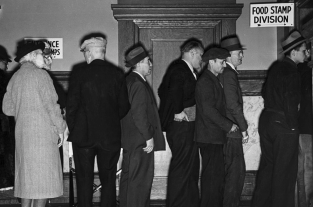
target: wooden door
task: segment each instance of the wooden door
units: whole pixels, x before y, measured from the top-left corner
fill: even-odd
[[[202,27],[199,27],[199,23],[195,23],[197,27],[191,22],[185,21],[177,21],[169,23],[168,21],[141,21],[137,22],[135,21],[139,29],[138,34],[140,42],[152,53],[153,65],[153,71],[151,75],[147,77],[147,79],[153,90],[158,106],[159,104],[159,98],[157,92],[162,81],[163,77],[169,66],[174,60],[179,59],[181,55],[180,48],[185,41],[192,38],[195,38],[201,41],[205,47],[218,42],[220,40],[216,38],[220,33],[219,23],[212,21],[202,22]],[[155,176],[167,176],[168,172],[168,169],[171,157],[171,152],[167,144],[165,152],[157,152],[155,159]]]

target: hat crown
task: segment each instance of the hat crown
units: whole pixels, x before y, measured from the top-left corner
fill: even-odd
[[[244,50],[245,48],[244,49],[240,42],[238,37],[236,36],[234,37],[230,37],[225,39],[221,41],[221,47],[226,49],[230,51],[239,50]]]
[[[240,44],[240,43],[237,37],[233,37],[235,38],[229,38],[222,41],[221,44],[222,47],[225,47],[236,44]]]
[[[297,39],[302,37],[300,33],[297,31],[292,32],[289,36],[288,36],[286,40],[282,42],[282,46],[284,46],[288,44],[289,44]]]
[[[299,31],[296,30],[294,31],[281,43],[283,50],[282,52],[284,53],[290,50],[300,44],[306,41],[306,40],[301,34]]]
[[[131,67],[135,65],[137,63],[143,59],[148,56],[148,54],[142,46],[139,46],[135,48],[128,52],[126,56],[125,55],[126,67]]]
[[[144,50],[140,45],[139,47],[137,47],[132,50],[128,53],[126,57],[126,61],[128,61],[132,59],[145,51]]]
[[[44,50],[45,46],[45,44],[41,41],[27,41],[18,46],[17,49],[16,58],[14,60],[17,62],[19,62],[21,58],[28,54],[29,53],[38,49],[43,50]]]

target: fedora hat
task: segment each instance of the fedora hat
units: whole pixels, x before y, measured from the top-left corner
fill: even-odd
[[[148,54],[142,46],[139,46],[129,51],[125,57],[125,66],[127,67],[131,67],[133,66],[142,60],[146,57],[149,56]]]
[[[221,47],[227,49],[229,51],[241,50],[245,50],[245,48],[243,48],[243,47],[240,43],[239,39],[236,35],[235,37],[231,37],[223,39],[221,42]]]
[[[8,54],[5,48],[1,45],[0,46],[0,60],[4,60],[8,62],[12,62],[10,58],[11,58]]]
[[[45,47],[45,44],[41,41],[27,41],[18,46],[17,50],[16,57],[14,60],[17,62],[19,62],[21,58],[28,54],[29,53],[38,49],[41,49],[43,51]]]
[[[298,31],[296,30],[292,32],[281,44],[283,51],[280,53],[285,53],[292,49],[300,44],[301,44],[307,40],[301,35],[302,34]]]

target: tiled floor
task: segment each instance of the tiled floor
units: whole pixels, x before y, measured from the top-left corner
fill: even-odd
[[[13,189],[9,190],[0,191],[0,207],[6,207],[4,206],[11,207],[20,207],[19,200],[13,196]],[[158,201],[154,200],[153,202],[152,200],[150,206],[153,207],[165,207],[165,201],[163,200]],[[61,203],[63,204],[57,203],[47,203],[46,207],[69,207],[69,204],[67,203]],[[243,202],[245,201],[242,201],[240,207],[249,207],[250,202],[249,201]],[[100,206],[99,203],[94,203],[94,207],[98,207]]]

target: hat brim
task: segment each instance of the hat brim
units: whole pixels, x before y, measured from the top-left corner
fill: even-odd
[[[280,52],[279,53],[279,54],[288,52],[289,51],[300,44],[302,44],[302,43],[307,41],[307,39],[304,39],[292,45],[288,48]]]
[[[239,50],[246,50],[246,48],[240,45],[230,45],[232,46],[225,47],[223,47],[229,51],[229,52]]]
[[[149,54],[145,51],[144,51],[135,57],[129,60],[126,60],[125,62],[125,66],[128,67],[132,67],[145,58],[149,56]]]
[[[0,60],[6,60],[8,62],[12,62],[12,60],[8,57],[6,57],[0,56]]]

